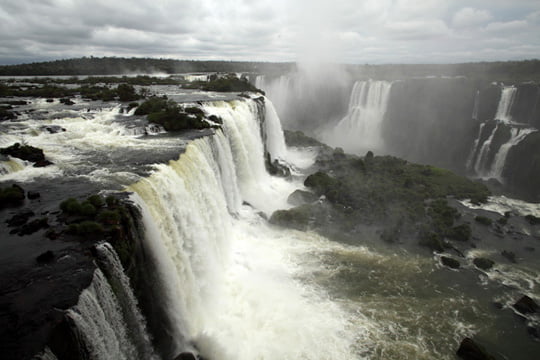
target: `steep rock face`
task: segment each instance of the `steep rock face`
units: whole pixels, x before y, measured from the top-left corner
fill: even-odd
[[[528,125],[533,127],[540,128],[540,86],[536,84],[528,83],[526,84],[521,84],[517,86],[517,90],[510,113],[514,121]]]
[[[461,78],[453,79],[434,79],[413,79],[394,83],[391,90],[388,108],[382,127],[382,135],[389,153],[404,157],[412,161],[432,164],[463,172],[465,165],[463,159],[467,158],[470,147],[475,137],[476,122],[472,121],[472,116],[476,89],[470,81]]]
[[[508,186],[517,194],[529,198],[534,201],[540,200],[540,189],[538,186],[538,179],[540,179],[540,132],[534,132],[526,137],[523,141],[516,145],[509,151],[505,167],[503,171],[503,176]]]

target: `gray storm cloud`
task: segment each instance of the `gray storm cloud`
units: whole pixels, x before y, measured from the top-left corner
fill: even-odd
[[[461,62],[465,61],[527,59],[540,57],[540,2],[528,0],[511,1],[459,0],[450,2],[441,0],[368,0],[364,1],[344,0],[287,1],[283,0],[229,1],[206,0],[162,1],[93,1],[59,0],[37,1],[3,0],[0,5],[0,60],[2,64],[82,56],[145,56],[170,58],[362,63]]]

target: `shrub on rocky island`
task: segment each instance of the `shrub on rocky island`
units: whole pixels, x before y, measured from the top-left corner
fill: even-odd
[[[196,107],[189,107],[185,108],[179,104],[165,97],[151,97],[141,104],[135,111],[135,115],[147,115],[148,121],[154,123],[161,125],[166,131],[178,131],[190,129],[201,129],[215,127],[215,126],[206,121],[204,112],[200,109]]]

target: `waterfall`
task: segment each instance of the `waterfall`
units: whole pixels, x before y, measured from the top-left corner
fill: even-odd
[[[114,290],[128,330],[128,334],[137,351],[138,358],[143,359],[157,359],[147,332],[145,319],[142,315],[138,307],[138,303],[132,290],[129,279],[125,274],[121,262],[112,246],[106,242],[95,246],[100,267],[109,280]]]
[[[480,96],[480,92],[481,91],[477,90],[475,96],[473,108],[472,114],[471,118],[474,120],[478,120],[479,102]]]
[[[295,265],[291,263],[292,248],[302,243],[295,232],[271,228],[258,214],[256,203],[271,205],[276,194],[266,185],[272,185],[270,177],[265,171],[258,109],[254,100],[243,101],[219,102],[205,105],[205,111],[221,116],[223,120],[223,130],[217,130],[215,135],[191,141],[178,160],[156,166],[154,174],[129,187],[133,199],[141,208],[149,251],[156,260],[164,292],[163,302],[170,318],[174,320],[173,338],[178,352],[189,349],[211,359],[231,360],[284,358],[321,359],[343,358],[350,354],[351,339],[342,332],[346,321],[338,308],[313,289],[307,289],[294,278]],[[227,191],[235,192],[233,198],[249,201],[255,208],[239,204],[226,196]],[[224,150],[227,156],[218,156]]]
[[[360,153],[370,150],[380,150],[384,147],[381,131],[381,127],[387,108],[388,101],[392,83],[385,81],[357,81],[353,87],[350,98],[347,115],[332,129],[324,136],[326,141],[331,145],[343,147],[347,152]]]
[[[517,90],[517,88],[513,86],[503,87],[501,94],[501,98],[500,98],[495,117],[495,119],[507,123],[511,122],[512,120],[510,112]]]
[[[522,128],[511,128],[511,136],[509,140],[500,147],[494,159],[488,177],[498,179],[499,181],[503,181],[502,174],[508,154],[509,150],[523,140],[526,136],[536,130],[532,129]]]
[[[116,296],[104,275],[100,269],[96,269],[91,285],[81,293],[77,305],[67,311],[67,316],[73,320],[89,352],[92,359],[100,360],[111,359],[129,360],[136,359],[146,359],[138,353],[138,348],[131,336],[130,331],[124,318],[121,306]]]
[[[477,153],[478,147],[480,140],[485,124],[486,123],[481,123],[479,127],[479,129],[477,137],[474,142],[473,145],[472,149],[467,159],[466,164],[466,169],[471,170],[474,158]]]
[[[280,159],[285,160],[287,152],[282,127],[278,116],[272,102],[267,98],[265,98],[265,119],[266,147],[271,156],[271,160]]]
[[[485,173],[485,169],[487,165],[487,158],[491,147],[491,143],[498,129],[499,124],[497,124],[492,131],[490,135],[484,142],[481,147],[476,160],[475,164],[474,169],[477,175],[481,176]]]

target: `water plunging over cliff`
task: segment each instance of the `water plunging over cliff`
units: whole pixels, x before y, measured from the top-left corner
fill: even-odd
[[[503,87],[501,94],[501,97],[496,112],[495,119],[507,123],[512,121],[510,113],[512,106],[517,90],[517,88],[513,86]]]
[[[296,266],[291,260],[297,246],[306,246],[294,232],[273,230],[250,206],[240,204],[238,199],[247,199],[251,204],[260,203],[275,204],[271,178],[264,172],[257,109],[251,102],[209,104],[205,109],[221,116],[225,120],[223,133],[218,130],[214,136],[196,140],[189,144],[180,159],[169,164],[157,166],[154,174],[129,187],[137,194],[133,197],[141,206],[147,231],[147,241],[158,263],[166,296],[163,300],[171,318],[175,319],[176,327],[174,337],[177,351],[196,346],[204,356],[214,359],[327,358],[343,358],[350,354],[351,338],[343,332],[346,325],[345,317],[336,305],[328,301],[320,290],[308,287],[295,280]],[[218,156],[225,151],[233,156]],[[226,196],[227,192],[233,192],[233,196]]]
[[[332,129],[328,129],[323,135],[324,140],[331,145],[342,147],[346,152],[362,154],[369,150],[379,152],[383,149],[384,145],[381,132],[381,126],[387,108],[390,91],[392,83],[385,81],[374,81],[370,80],[356,82],[353,87],[350,98],[347,115]]]

